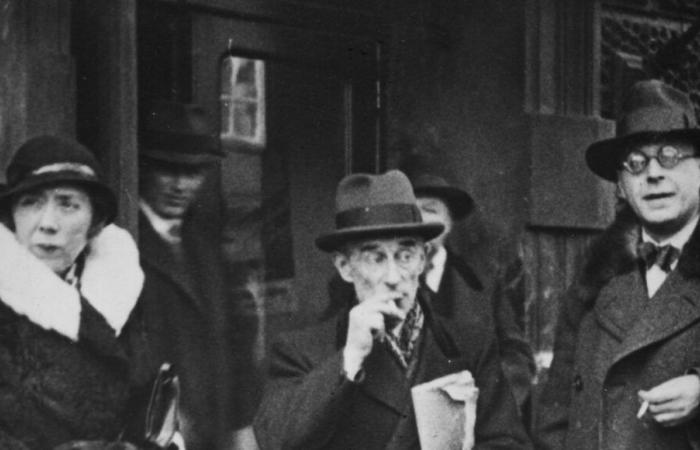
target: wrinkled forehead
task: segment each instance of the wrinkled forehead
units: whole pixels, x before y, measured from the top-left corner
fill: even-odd
[[[422,237],[418,236],[409,235],[407,236],[396,236],[366,239],[352,241],[345,246],[345,250],[346,254],[354,254],[366,252],[383,252],[390,254],[403,249],[415,249],[422,248],[425,241]]]

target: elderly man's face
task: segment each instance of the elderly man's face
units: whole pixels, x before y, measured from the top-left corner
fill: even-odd
[[[182,218],[196,197],[205,179],[203,166],[194,166],[160,163],[147,164],[143,169],[147,172],[140,178],[140,196],[160,216],[169,219]]]
[[[407,312],[414,304],[419,281],[419,276],[423,271],[425,263],[425,243],[420,237],[402,237],[393,238],[370,239],[349,244],[344,250],[335,254],[334,263],[342,278],[354,285],[357,297],[359,302],[393,300],[400,309]]]
[[[437,197],[431,196],[419,195],[417,198],[417,205],[421,213],[422,219],[424,223],[435,222],[442,223],[445,227],[443,232],[431,241],[435,246],[443,246],[446,238],[451,231],[453,226],[453,219],[449,207],[445,201]]]
[[[684,157],[695,154],[693,146],[686,143],[668,143],[641,145],[634,149],[641,152],[648,157],[648,165],[637,175],[623,169],[618,172],[618,186],[621,197],[627,201],[649,233],[658,239],[669,237],[678,231],[691,220],[699,215],[700,207],[700,160],[696,157]],[[656,158],[660,150],[669,145],[676,148],[682,157],[674,167],[663,167]],[[643,159],[642,155],[637,155]]]

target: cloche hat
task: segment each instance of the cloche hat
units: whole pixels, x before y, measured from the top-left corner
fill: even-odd
[[[93,198],[94,207],[100,207],[106,224],[113,221],[117,213],[117,199],[111,188],[104,182],[101,168],[96,158],[92,152],[72,138],[45,135],[30,139],[20,146],[12,158],[7,168],[6,175],[7,183],[0,190],[0,207],[5,211],[12,196],[43,186],[62,182],[75,183],[85,187]]]

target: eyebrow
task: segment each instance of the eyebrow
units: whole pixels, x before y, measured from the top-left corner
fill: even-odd
[[[410,247],[418,245],[418,239],[412,238],[407,238],[399,241],[399,245],[405,247]]]
[[[367,243],[362,245],[361,246],[359,250],[362,252],[367,251],[374,251],[378,249],[379,247],[379,245],[375,243]]]

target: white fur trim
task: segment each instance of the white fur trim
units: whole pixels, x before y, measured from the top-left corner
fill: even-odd
[[[119,335],[138,299],[143,286],[144,276],[139,263],[139,252],[133,238],[126,230],[111,224],[104,228],[99,235],[92,239],[81,279],[81,292],[91,305],[100,312],[115,331]]]
[[[31,321],[45,329],[58,332],[74,341],[78,340],[81,310],[80,297],[76,289],[64,282],[47,266],[16,241],[14,234],[3,225],[0,226],[0,300],[18,314],[25,316]]]
[[[16,241],[14,234],[0,224],[0,300],[18,314],[22,315],[43,328],[56,331],[74,341],[78,340],[81,312],[80,296],[76,289],[65,282]],[[119,335],[138,299],[143,285],[144,276],[139,264],[139,254],[134,240],[127,231],[114,225],[108,225],[91,241],[81,280],[82,295],[105,319],[114,330]]]

